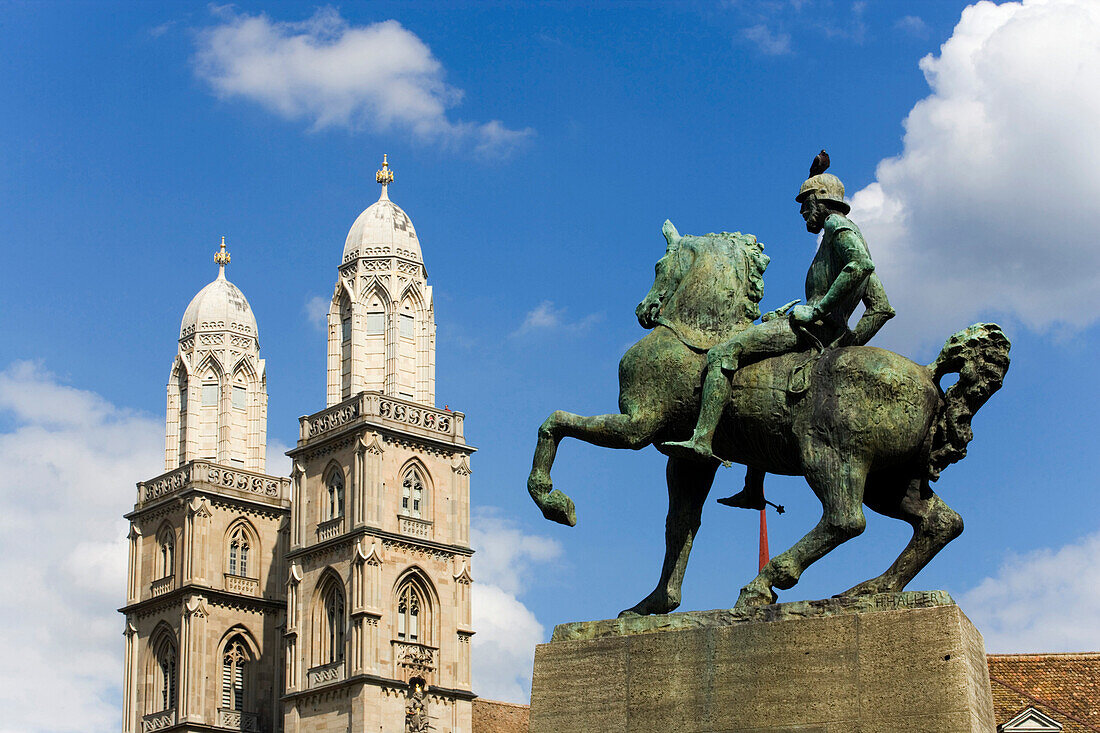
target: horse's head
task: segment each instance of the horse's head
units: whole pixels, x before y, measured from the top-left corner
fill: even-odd
[[[763,273],[769,262],[761,244],[752,235],[725,232],[696,236],[681,236],[667,220],[662,230],[668,244],[665,254],[657,264],[654,284],[636,310],[639,322],[644,328],[652,328],[659,322],[674,328],[681,337],[702,348],[718,343],[752,323],[759,315],[758,305],[763,293]]]
[[[636,315],[641,326],[647,329],[653,328],[657,323],[657,317],[666,299],[676,290],[682,276],[683,269],[679,254],[679,248],[681,237],[670,220],[666,220],[662,228],[667,244],[665,255],[655,265],[655,279],[653,285],[636,309]]]

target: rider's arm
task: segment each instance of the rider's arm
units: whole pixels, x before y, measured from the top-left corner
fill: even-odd
[[[873,274],[869,276],[862,301],[865,307],[865,311],[856,326],[853,333],[853,343],[857,345],[866,345],[888,320],[894,317],[895,313],[888,300],[885,291],[877,274]]]
[[[828,315],[839,302],[843,302],[848,295],[861,287],[874,271],[875,267],[861,237],[849,228],[838,231],[833,242],[834,251],[839,260],[845,263],[841,271],[824,296],[815,304],[815,311],[820,316]]]

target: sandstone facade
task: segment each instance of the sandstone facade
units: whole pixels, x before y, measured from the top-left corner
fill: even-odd
[[[126,615],[123,732],[237,730],[341,733],[430,729],[442,733],[472,733],[469,484],[471,447],[464,442],[464,414],[435,407],[435,329],[432,296],[415,230],[408,216],[387,197],[392,174],[384,162],[381,198],[356,218],[345,244],[329,316],[327,407],[301,419],[291,478],[268,476],[265,472],[267,391],[256,322],[244,294],[224,277],[229,255],[221,244],[218,278],[200,291],[186,310],[168,386],[164,475],[140,483],[131,523]]]

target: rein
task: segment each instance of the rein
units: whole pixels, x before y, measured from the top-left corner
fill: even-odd
[[[659,316],[655,321],[657,325],[663,326],[672,332],[682,344],[691,350],[697,353],[705,353],[709,351],[710,347],[699,346],[688,341],[677,329],[672,323]]]

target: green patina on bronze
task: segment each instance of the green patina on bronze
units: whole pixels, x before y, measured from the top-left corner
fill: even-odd
[[[657,588],[623,615],[668,613],[679,606],[681,584],[702,508],[721,460],[748,466],[746,490],[723,503],[762,509],[764,473],[804,476],[824,507],[821,521],[791,548],[775,557],[740,592],[736,607],[772,604],[778,599],[773,589],[790,589],[808,566],[865,528],[863,506],[913,525],[913,538],[884,574],[852,587],[843,596],[899,592],[962,528],[962,519],[929,488],[944,467],[965,457],[972,415],[1001,385],[1009,364],[1009,341],[997,324],[978,323],[952,336],[937,359],[929,367],[865,344],[893,314],[860,231],[848,218],[840,179],[825,173],[819,156],[798,197],[809,232],[823,231],[823,240],[807,276],[805,305],[789,304],[757,320],[768,258],[754,237],[736,232],[683,237],[665,222],[666,253],[657,264],[654,285],[635,311],[640,323],[651,332],[629,349],[620,362],[619,414],[585,417],[557,410],[541,425],[527,489],[547,519],[572,526],[576,520],[573,500],[552,485],[550,473],[559,441],[568,436],[606,447],[638,449],[653,444],[669,456],[666,473],[669,496],[665,558]],[[848,320],[861,300],[867,308],[854,330],[848,330]],[[947,373],[959,373],[958,382],[945,392],[938,384]]]

